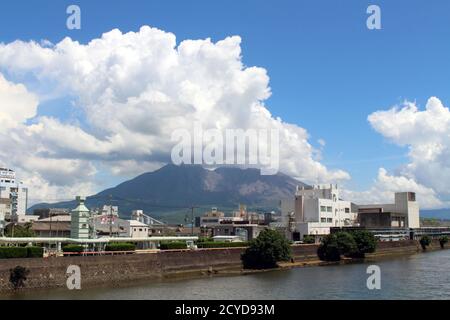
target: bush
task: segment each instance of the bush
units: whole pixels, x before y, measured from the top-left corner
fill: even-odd
[[[14,289],[15,290],[20,289],[18,288],[24,287],[24,283],[27,279],[27,277],[30,271],[24,267],[20,266],[16,266],[14,269],[10,269],[10,276],[9,280]]]
[[[340,251],[338,246],[337,241],[334,236],[332,237],[328,237],[323,240],[317,251],[318,256],[320,260],[325,261],[339,261],[341,257]]]
[[[200,237],[197,241],[197,243],[209,242],[213,242],[213,239],[209,237]]]
[[[0,259],[4,259],[21,258],[27,258],[28,254],[27,248],[25,247],[0,247]]]
[[[178,241],[176,242],[164,242],[160,243],[160,249],[163,250],[170,250],[183,249],[187,249],[187,245],[186,242],[182,242]]]
[[[305,235],[303,238],[303,243],[308,244],[314,244],[315,242],[315,237],[310,235]]]
[[[358,250],[356,242],[352,234],[351,234],[347,232],[339,232],[336,234],[337,238],[338,245],[341,255],[348,256],[352,256],[356,254]]]
[[[246,247],[248,246],[248,242],[200,242],[196,244],[198,248],[223,248],[242,247]]]
[[[353,257],[357,257],[364,258],[366,253],[371,253],[375,252],[377,244],[377,242],[375,236],[371,232],[364,230],[359,230],[351,232],[351,234],[356,242],[357,250],[353,255]]]
[[[442,249],[444,249],[446,243],[447,244],[449,241],[448,236],[442,236],[439,238],[439,242]]]
[[[291,259],[291,247],[289,242],[282,234],[275,230],[265,229],[260,233],[258,237],[250,242],[248,247],[241,257],[245,269],[268,269],[277,267],[277,262],[282,261],[287,261]]]
[[[347,232],[338,232],[333,234],[327,235],[322,241],[318,249],[317,253],[320,260],[327,261],[339,261],[342,255],[347,256],[353,256],[357,255],[358,249],[356,242],[351,234]]]
[[[419,241],[421,245],[423,250],[426,250],[427,246],[429,246],[431,244],[431,240],[429,236],[425,235],[421,237],[420,241]]]
[[[41,247],[33,246],[29,246],[31,247],[26,247],[27,251],[27,257],[30,258],[41,258],[43,257],[44,249]]]
[[[84,251],[84,247],[80,245],[73,244],[69,244],[62,247],[63,252],[72,253],[80,253]]]
[[[110,252],[113,251],[135,251],[136,249],[136,247],[134,243],[110,243],[106,245],[105,250],[106,251]]]
[[[341,257],[341,251],[340,251],[338,243],[336,234],[330,234],[323,238],[317,252],[319,259],[323,261],[339,261]]]
[[[38,258],[36,257],[42,258],[44,249],[41,247],[37,247],[33,246],[35,247],[0,247],[0,259],[24,258]]]

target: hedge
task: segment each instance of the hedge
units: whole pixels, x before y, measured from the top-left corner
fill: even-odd
[[[28,252],[26,247],[0,247],[0,259],[22,258],[27,258]]]
[[[249,243],[247,242],[199,242],[201,243],[197,243],[197,247],[200,248],[223,248],[242,247],[248,247]]]
[[[30,247],[26,247],[27,251],[27,257],[30,258],[42,258],[43,256],[44,251],[43,247],[31,246]]]
[[[161,243],[160,244],[160,249],[163,250],[168,250],[183,249],[187,249],[187,245],[186,242],[163,242]]]
[[[83,246],[79,245],[71,244],[69,244],[62,247],[63,252],[77,253],[85,251],[84,250]]]
[[[105,250],[106,251],[135,251],[136,247],[135,244],[131,243],[110,243],[106,245]]]
[[[43,248],[41,247],[0,247],[0,259],[24,258],[30,258],[43,257]]]

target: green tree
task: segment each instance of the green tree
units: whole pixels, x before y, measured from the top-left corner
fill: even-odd
[[[419,241],[423,250],[426,250],[429,245],[431,244],[431,240],[429,236],[425,235],[421,237],[420,241]]]
[[[377,244],[377,242],[375,236],[370,232],[366,230],[356,230],[358,231],[353,231],[351,234],[356,242],[357,250],[353,255],[353,257],[359,257],[364,258],[366,253],[371,253],[375,252]]]
[[[323,238],[321,243],[318,249],[317,253],[320,259],[324,261],[339,261],[342,255],[347,256],[354,256],[357,252],[357,245],[353,237],[350,233],[346,232],[336,232],[338,233],[330,234]]]
[[[11,269],[10,270],[10,276],[9,280],[15,291],[16,290],[23,287],[24,287],[24,283],[27,279],[27,277],[30,271],[24,267],[20,266],[16,266],[15,268]]]
[[[308,244],[314,244],[315,242],[315,237],[311,235],[305,235],[303,238],[303,243]]]
[[[317,252],[319,259],[325,261],[339,261],[341,257],[341,253],[339,247],[336,234],[331,234],[326,236],[322,239],[322,240]]]
[[[446,243],[447,244],[449,241],[448,236],[444,235],[445,236],[441,236],[439,239],[439,242],[442,249],[444,249]]]
[[[347,232],[339,232],[336,234],[337,238],[338,246],[341,253],[341,255],[347,256],[351,256],[355,254],[357,251],[357,245],[355,240],[353,237],[353,235]]]
[[[266,229],[261,232],[257,238],[251,241],[248,247],[241,257],[245,269],[268,269],[277,267],[277,262],[282,261],[288,261],[292,258],[291,249],[289,242],[282,234],[275,230]]]
[[[22,226],[18,225],[12,225],[6,233],[7,238],[8,237],[21,238],[35,237],[35,233],[32,229],[32,225],[31,223],[27,223]]]

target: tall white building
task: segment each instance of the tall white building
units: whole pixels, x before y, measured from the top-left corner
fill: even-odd
[[[291,208],[291,212],[283,212],[288,215],[289,230],[292,235],[292,240],[300,240],[306,235],[315,235],[317,236],[330,234],[330,227],[341,227],[350,226],[354,224],[357,216],[355,210],[350,201],[341,200],[339,196],[339,190],[337,185],[329,184],[331,185],[316,185],[312,187],[297,187],[294,201],[283,206],[285,211]]]
[[[9,220],[17,220],[17,216],[25,216],[28,203],[28,188],[20,181],[16,179],[16,175],[14,171],[10,169],[4,168],[0,168],[0,198],[1,206],[0,210],[4,214],[4,219]]]
[[[89,239],[89,223],[90,213],[89,209],[85,205],[85,197],[76,196],[77,203],[77,207],[71,211],[71,238],[78,239]]]

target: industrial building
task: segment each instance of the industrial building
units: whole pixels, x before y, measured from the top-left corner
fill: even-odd
[[[35,233],[36,237],[51,238],[55,237],[56,239],[61,237],[66,238],[70,238],[71,234],[71,215],[56,215],[58,216],[53,216],[46,218],[41,219],[34,221],[31,228]]]
[[[361,227],[368,228],[420,228],[419,205],[416,199],[416,194],[413,192],[397,192],[395,195],[395,203],[391,204],[380,204],[358,205],[358,222]]]
[[[296,241],[302,240],[305,235],[311,235],[316,236],[317,240],[330,233],[330,229],[338,230],[344,228],[386,229],[396,228],[401,229],[411,229],[420,228],[419,206],[414,192],[399,192],[395,193],[395,202],[390,204],[374,204],[358,205],[351,202],[340,199],[338,185],[317,185],[310,187],[297,187],[294,198],[281,201],[281,206],[283,218],[284,231],[291,240]]]
[[[299,241],[306,235],[310,235],[321,236],[329,234],[331,227],[339,227],[350,226],[354,224],[356,219],[356,207],[351,202],[340,199],[338,186],[331,184],[329,185],[315,185],[311,187],[302,186],[301,188],[297,187],[294,199],[289,199],[282,202],[282,209],[285,223],[288,227],[286,231],[290,239],[294,241]]]

